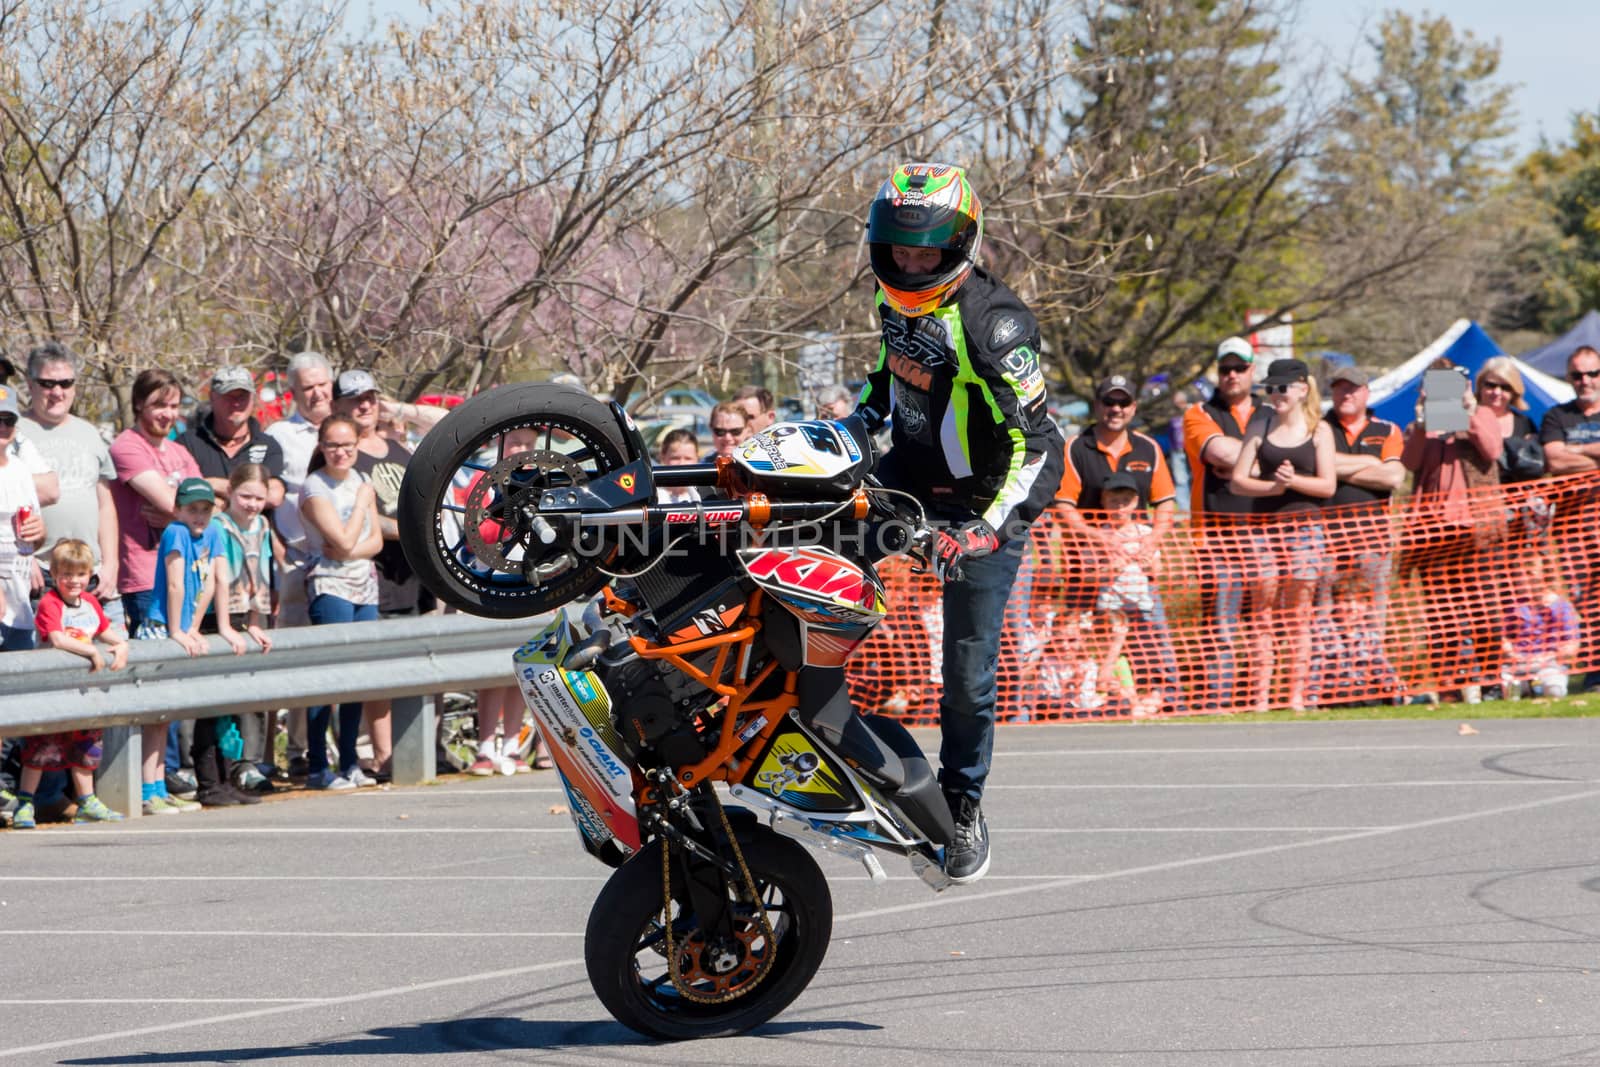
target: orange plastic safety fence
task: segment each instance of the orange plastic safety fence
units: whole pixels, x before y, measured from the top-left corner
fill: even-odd
[[[997,675],[1000,722],[1049,721],[1397,703],[1425,694],[1471,700],[1492,686],[1506,693],[1562,695],[1568,676],[1600,666],[1600,473],[1472,490],[1452,505],[1420,494],[1382,508],[1344,507],[1223,522],[1182,517],[1155,543],[1148,515],[1083,512],[1077,525],[1057,510],[1035,523],[1003,627]],[[943,623],[940,590],[931,575],[913,575],[900,559],[883,567],[892,613],[850,661],[849,684],[858,707],[918,725],[937,724]]]

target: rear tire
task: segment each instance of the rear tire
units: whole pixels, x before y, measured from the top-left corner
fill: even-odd
[[[575,389],[543,383],[524,383],[494,388],[461,404],[426,435],[408,465],[399,496],[398,523],[401,545],[414,572],[439,599],[464,611],[497,619],[534,616],[595,593],[606,581],[599,558],[574,551],[569,544],[545,545],[530,531],[526,508],[545,489],[585,483],[622,466],[628,456],[621,430],[608,405]],[[528,430],[534,445],[519,466],[504,449],[503,434]],[[458,475],[472,472],[490,484],[475,494],[464,492]],[[493,544],[484,541],[483,530],[493,531]],[[488,446],[495,446],[493,455],[482,455]],[[479,540],[469,544],[469,529]]]
[[[763,827],[738,830],[743,856],[764,902],[776,941],[776,956],[768,973],[741,995],[722,1004],[700,1004],[680,996],[669,975],[664,932],[660,922],[662,896],[661,839],[649,843],[611,876],[592,907],[585,938],[585,962],[594,992],[617,1021],[648,1037],[670,1040],[731,1036],[765,1023],[782,1011],[807,987],[825,957],[831,936],[832,902],[826,879],[804,847]],[[681,959],[697,959],[700,932],[674,876],[674,946]],[[742,927],[754,941],[750,958],[767,950],[754,909],[747,909]]]

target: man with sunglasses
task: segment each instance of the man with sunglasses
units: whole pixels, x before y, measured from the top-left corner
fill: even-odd
[[[28,408],[19,425],[19,434],[53,468],[58,490],[54,497],[40,493],[44,518],[51,533],[50,543],[34,556],[40,567],[38,586],[42,589],[50,567],[50,550],[61,537],[79,539],[90,546],[95,558],[91,587],[111,623],[125,625],[117,584],[119,527],[110,487],[117,474],[105,442],[95,425],[71,413],[78,393],[79,362],[75,354],[59,343],[47,342],[28,351],[25,367],[29,394]]]
[[[1545,451],[1547,471],[1553,476],[1600,470],[1600,353],[1590,346],[1577,347],[1567,360],[1567,376],[1576,391],[1574,399],[1546,411],[1539,434]],[[1593,496],[1558,509],[1554,532],[1555,543],[1563,547],[1572,602],[1583,616],[1583,660],[1591,660],[1596,652],[1596,631],[1600,626],[1600,571],[1592,561],[1600,548],[1596,532],[1600,519],[1600,496]],[[1600,673],[1590,671],[1584,689],[1600,688]]]
[[[1265,434],[1270,409],[1258,410],[1251,396],[1255,355],[1251,342],[1235,335],[1221,341],[1216,352],[1217,384],[1209,400],[1192,405],[1183,416],[1184,451],[1192,474],[1191,507],[1194,527],[1200,540],[1198,558],[1210,576],[1209,590],[1213,595],[1213,666],[1207,677],[1203,705],[1220,710],[1235,706],[1236,646],[1243,608],[1249,516],[1256,511],[1255,499],[1234,493],[1230,483],[1245,439],[1253,433]]]

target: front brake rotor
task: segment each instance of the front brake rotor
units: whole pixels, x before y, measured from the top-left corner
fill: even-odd
[[[569,547],[558,542],[546,545],[533,532],[539,496],[548,489],[584,484],[589,480],[583,468],[572,458],[553,451],[535,450],[510,455],[499,461],[473,484],[465,502],[464,531],[466,547],[478,560],[496,570],[546,581],[579,562]],[[521,547],[521,559],[511,559],[511,552]],[[492,540],[484,535],[486,527],[497,535]]]

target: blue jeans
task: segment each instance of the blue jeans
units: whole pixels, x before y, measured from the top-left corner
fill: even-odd
[[[308,612],[313,625],[377,620],[378,616],[377,604],[359,604],[328,594],[321,594],[311,600]],[[360,730],[363,706],[361,702],[348,702],[340,705],[338,739],[339,773],[346,776],[358,766],[357,741]],[[331,715],[331,706],[325,705],[308,709],[306,756],[309,776],[316,776],[328,769],[326,735]]]
[[[946,793],[980,799],[992,758],[997,695],[997,671],[1000,642],[1015,579],[1030,540],[1025,532],[989,556],[963,562],[961,580],[945,584],[942,601],[944,625],[943,658],[943,690],[940,702],[941,747],[939,781]]]
[[[1240,630],[1246,590],[1246,580],[1242,561],[1232,557],[1233,549],[1229,547],[1229,559],[1215,553],[1210,562],[1215,601],[1212,621],[1214,640],[1212,669],[1200,688],[1202,706],[1211,709],[1229,709],[1235,704],[1236,662],[1236,644]]]
[[[21,651],[26,651],[35,649],[36,631],[33,627],[11,627],[0,624],[0,652]]]

